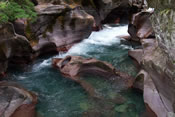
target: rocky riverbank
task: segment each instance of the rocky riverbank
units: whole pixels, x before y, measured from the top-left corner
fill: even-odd
[[[147,2],[142,0],[126,0],[122,1],[118,0],[97,0],[99,1],[91,0],[75,0],[71,1],[67,0],[54,0],[50,1],[44,0],[31,0],[36,4],[35,9],[38,16],[35,22],[25,19],[19,19],[13,22],[1,25],[0,26],[0,77],[2,80],[6,73],[8,74],[8,69],[10,65],[21,66],[25,66],[32,62],[42,55],[55,54],[68,51],[71,46],[80,42],[91,35],[92,31],[102,30],[102,25],[107,23],[116,24],[129,23],[128,30],[130,36],[125,37],[131,42],[136,41],[140,43],[142,47],[128,52],[128,55],[137,61],[140,71],[136,77],[136,79],[131,77],[126,73],[121,72],[115,69],[111,64],[91,58],[87,59],[76,56],[71,56],[61,59],[54,59],[53,63],[59,70],[62,74],[77,82],[93,97],[96,95],[94,89],[90,84],[79,77],[90,73],[106,77],[110,77],[109,79],[111,82],[111,75],[114,81],[119,81],[116,85],[120,84],[125,84],[125,88],[128,88],[132,87],[138,89],[142,92],[144,100],[147,110],[145,116],[152,117],[152,116],[163,117],[169,117],[174,116],[175,108],[175,95],[175,85],[174,81],[175,71],[175,55],[174,50],[175,46],[174,37],[174,26],[175,22],[174,13],[173,0],[171,0],[166,3],[162,1],[155,1],[147,0]],[[3,99],[1,104],[0,115],[7,117],[24,117],[24,112],[27,113],[25,117],[35,117],[35,106],[37,102],[36,95],[20,87],[20,89],[16,84],[1,81],[0,85]],[[156,9],[148,9],[148,6]],[[9,95],[5,95],[7,91]],[[12,101],[14,104],[10,105]],[[8,108],[5,107],[9,104]],[[4,99],[10,99],[8,101]]]

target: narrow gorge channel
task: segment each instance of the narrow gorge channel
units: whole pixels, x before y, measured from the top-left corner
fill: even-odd
[[[86,58],[94,58],[111,63],[114,67],[135,77],[138,71],[132,60],[128,56],[128,50],[132,50],[132,47],[138,45],[132,45],[124,39],[120,38],[120,37],[129,35],[127,31],[128,29],[128,25],[104,25],[102,30],[98,32],[92,32],[90,37],[75,45],[66,53],[61,53],[58,55],[50,57],[42,57],[37,60],[26,68],[25,69],[15,68],[13,66],[9,68],[9,72],[5,79],[14,81],[18,83],[27,89],[36,93],[38,96],[37,112],[43,117],[138,117],[143,114],[145,110],[143,98],[143,95],[131,89],[127,90],[120,90],[122,86],[114,85],[113,83],[95,76],[86,78],[86,81],[93,85],[98,95],[105,97],[102,99],[95,99],[88,95],[82,87],[78,84],[68,79],[63,77],[58,71],[54,69],[51,62],[52,58],[62,58],[68,55],[75,55],[82,56]],[[108,101],[112,99],[117,101]]]

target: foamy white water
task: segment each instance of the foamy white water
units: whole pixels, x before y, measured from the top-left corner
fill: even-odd
[[[99,50],[97,51],[103,52],[103,49],[105,49],[105,47],[103,48],[100,46],[110,46],[114,44],[116,44],[116,46],[119,46],[124,49],[131,49],[131,47],[126,45],[120,45],[121,40],[123,40],[123,39],[119,37],[125,36],[129,36],[128,31],[127,33],[128,27],[128,25],[113,27],[112,27],[108,25],[104,25],[104,29],[98,32],[92,32],[92,33],[89,37],[78,44],[74,45],[67,53],[60,54],[54,57],[63,58],[68,55],[80,55],[88,57],[92,57],[87,53],[92,52]],[[41,63],[33,67],[34,70],[39,70],[47,66],[51,65],[51,58],[50,58],[46,60],[45,60]]]
[[[98,32],[92,32],[92,33],[89,37],[89,38],[82,41],[81,43],[77,44],[70,49],[66,54],[62,54],[56,57],[62,58],[68,55],[84,55],[88,56],[88,54],[87,53],[91,51],[96,51],[96,49],[100,49],[92,45],[107,46],[111,46],[113,44],[120,44],[120,41],[123,39],[119,37],[125,36],[129,36],[128,31],[127,33],[128,27],[128,25],[115,27],[111,27],[108,25],[104,25],[104,29]],[[124,47],[128,49],[130,47],[126,47],[126,46]]]

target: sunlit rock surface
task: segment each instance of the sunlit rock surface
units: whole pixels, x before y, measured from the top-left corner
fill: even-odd
[[[141,39],[145,39],[149,37],[153,37],[154,36],[154,32],[149,18],[151,18],[149,17],[153,14],[154,10],[148,11],[146,9],[142,11],[135,14],[134,13],[131,19],[130,23],[128,27],[128,31],[131,36],[131,39],[135,41],[140,41]]]
[[[35,43],[35,46],[38,42],[40,44],[46,42],[51,42],[55,43],[57,47],[59,47],[66,46],[71,44],[76,43],[88,37],[91,33],[93,24],[94,24],[94,18],[90,15],[88,14],[79,7],[71,8],[70,6],[66,5],[59,5],[47,4],[43,4],[45,5],[40,5],[36,6],[36,10],[39,16],[38,17],[37,21],[33,23],[29,23],[26,29],[26,34],[30,41]]]

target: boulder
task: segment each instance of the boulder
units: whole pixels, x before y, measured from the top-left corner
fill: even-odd
[[[33,49],[35,52],[35,57],[36,57],[48,54],[54,54],[58,53],[57,48],[55,44],[56,43],[50,42],[44,42],[46,43],[42,43],[37,45],[33,47]]]
[[[33,50],[29,43],[25,37],[17,34],[15,32],[12,24],[3,24],[5,25],[0,25],[0,74],[4,74],[8,66],[8,63],[23,64],[29,63],[32,59],[33,54]]]
[[[3,117],[37,117],[35,116],[36,114],[35,107],[37,103],[37,96],[33,93],[26,90],[14,83],[8,82],[0,82],[0,116]]]
[[[79,82],[81,79],[81,77],[90,76],[100,76],[105,79],[111,81],[115,82],[119,85],[123,84],[124,89],[125,88],[128,88],[132,86],[134,79],[127,74],[115,69],[112,65],[104,61],[100,61],[92,58],[86,58],[88,59],[78,56],[68,56],[63,59],[56,58],[52,60],[52,65],[59,69],[63,76],[67,77],[77,82]]]
[[[145,39],[149,37],[153,37],[154,36],[154,32],[152,26],[152,25],[149,18],[150,18],[150,17],[153,13],[154,10],[150,9],[152,10],[147,9],[149,10],[144,10],[138,13],[134,14],[133,15],[128,27],[128,32],[131,36],[131,39],[135,41],[140,41],[141,39]]]
[[[91,33],[94,22],[94,18],[90,15],[85,12],[82,8],[78,6],[74,8],[69,7],[71,6],[65,5],[64,5],[42,4],[44,5],[40,5],[36,6],[36,10],[38,14],[38,18],[37,18],[36,22],[27,24],[26,33],[27,36],[31,42],[35,42],[35,45],[40,44],[47,42],[51,42],[55,43],[58,48],[73,44],[79,42],[84,39],[88,37]]]
[[[115,76],[116,76],[116,72],[114,67],[106,62],[95,60],[97,59],[91,59],[93,58],[86,59],[82,57],[78,56],[68,56],[63,59],[53,59],[53,65],[57,67],[58,67],[61,72],[61,73],[74,79],[75,80],[79,78],[81,76],[89,74],[95,75],[99,75],[108,78]]]

